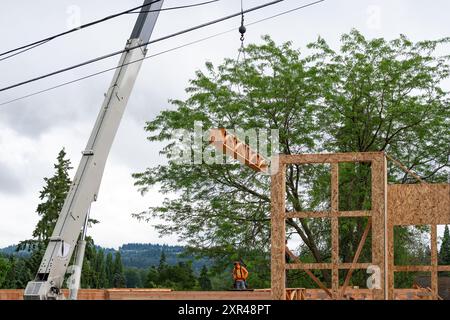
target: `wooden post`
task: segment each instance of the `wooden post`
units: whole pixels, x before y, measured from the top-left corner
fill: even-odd
[[[272,161],[279,161],[279,165],[278,172],[274,173],[271,178],[271,284],[272,300],[286,300],[285,285],[286,274],[285,261],[285,181],[285,166],[282,162],[282,157],[278,156],[273,157],[280,157]]]
[[[332,163],[331,166],[331,230],[332,252],[332,288],[333,296],[336,300],[340,294],[338,292],[339,288],[339,271],[338,267],[339,263],[339,225],[338,221],[339,201],[339,168],[338,163]]]
[[[386,159],[383,153],[380,153],[374,157],[371,166],[372,188],[372,263],[379,268],[380,284],[380,289],[374,288],[374,298],[378,300],[386,299],[385,292],[386,281],[385,276],[385,257],[386,253],[385,249],[386,237],[386,200]]]
[[[388,240],[388,244],[386,252],[386,259],[388,260],[387,277],[388,275],[387,283],[388,281],[387,288],[387,296],[388,300],[393,300],[394,298],[394,227],[392,222],[389,218],[388,221],[388,231],[387,229],[388,234],[387,236]]]
[[[431,247],[431,263],[432,267],[431,276],[431,288],[433,296],[433,299],[438,299],[438,269],[437,271],[438,265],[437,244],[437,226],[438,225],[435,224],[431,225],[431,239],[430,243]]]

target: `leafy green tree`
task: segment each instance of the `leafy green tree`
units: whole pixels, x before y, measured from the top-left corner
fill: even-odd
[[[437,56],[437,46],[449,43],[449,39],[413,42],[403,36],[390,41],[380,38],[368,40],[356,30],[342,36],[340,51],[333,51],[321,37],[309,46],[313,53],[304,57],[289,42],[278,46],[266,35],[262,45],[249,45],[246,49],[246,60],[238,62],[229,58],[217,67],[208,62],[204,71],[197,71],[186,91],[189,96],[186,100],[171,100],[172,108],[163,111],[146,125],[150,141],[166,142],[163,152],[169,163],[133,175],[142,193],[155,185],[161,186],[161,193],[175,193],[177,197],[168,198],[160,205],[134,215],[139,218],[157,217],[166,221],[157,226],[160,234],[176,234],[193,248],[198,248],[210,256],[230,258],[236,250],[252,248],[266,253],[270,236],[270,179],[238,164],[221,165],[204,163],[200,165],[181,164],[176,157],[179,149],[175,148],[173,132],[178,129],[192,130],[195,121],[201,121],[205,130],[218,127],[266,130],[270,128],[279,129],[280,152],[286,154],[326,152],[386,151],[430,182],[444,181],[449,164],[450,123],[449,92],[442,88],[442,82],[450,76],[448,57]],[[290,166],[286,173],[287,210],[299,211],[330,210],[329,169],[325,166]],[[340,210],[346,210],[370,208],[370,168],[366,163],[340,168]],[[308,254],[314,261],[323,262],[330,257],[329,237],[323,235],[329,231],[329,227],[317,219],[287,219],[287,232],[298,236],[303,240],[302,254]],[[365,226],[364,219],[347,223],[343,252],[347,260],[353,255]],[[395,167],[388,165],[390,182],[410,183],[414,181]],[[207,150],[208,141],[204,141],[203,149]],[[330,279],[325,271],[322,277]],[[363,255],[370,255],[367,248]]]
[[[158,286],[159,280],[159,273],[156,267],[155,266],[151,266],[148,271],[146,276],[145,287],[148,288],[155,288]]]
[[[207,265],[204,265],[201,270],[198,281],[201,289],[207,291],[212,289],[212,286],[211,281],[208,274],[208,270],[206,266]]]
[[[196,278],[192,269],[191,263],[182,262],[178,262],[178,264],[174,266],[168,266],[163,269],[159,274],[159,284],[164,287],[169,288],[176,290],[191,290],[195,288],[196,284]]]
[[[136,268],[126,268],[124,272],[126,281],[126,287],[129,288],[141,288],[143,287],[141,277],[138,269]]]

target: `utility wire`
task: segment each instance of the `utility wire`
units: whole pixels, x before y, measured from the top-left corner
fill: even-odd
[[[51,40],[45,40],[45,41],[37,43],[37,44],[31,46],[17,52],[13,53],[12,54],[0,59],[0,61],[6,60],[13,57],[25,52],[33,49],[40,46],[45,44],[46,43],[50,41]]]
[[[30,50],[42,45],[50,41],[63,36],[106,21],[127,14],[136,14],[150,12],[157,12],[173,10],[189,8],[210,4],[221,0],[213,0],[197,3],[187,5],[164,8],[157,10],[140,11],[134,12],[136,10],[150,5],[157,2],[159,2],[162,0],[157,0],[141,6],[126,10],[86,24],[80,26],[44,39],[13,49],[0,53],[0,57],[9,54],[7,57],[0,58],[0,62],[3,61]]]
[[[162,1],[160,0],[155,0],[147,4],[136,7],[120,12],[116,14],[110,15],[101,19],[96,20],[91,22],[69,30],[46,38],[41,40],[30,43],[4,52],[0,53],[0,56],[6,55],[11,53],[17,51],[30,47],[38,45],[53,40],[57,38],[77,31],[106,21],[120,16],[136,10],[150,5]],[[1,59],[4,60],[5,58]]]
[[[155,43],[165,40],[184,34],[221,22],[241,15],[242,13],[238,12],[230,15],[195,26],[190,28],[179,31],[166,36],[137,45],[92,59],[83,62],[78,64],[74,65],[46,74],[24,81],[5,87],[0,89],[0,92],[6,91],[17,87],[53,76],[62,73],[87,65],[121,54],[125,52],[140,48]],[[243,13],[247,13],[261,9],[284,1],[285,0],[276,0],[271,2],[260,5],[243,11]]]
[[[167,53],[205,41],[235,31],[235,27],[222,32],[218,33],[190,42],[153,54],[137,60],[131,61],[125,64],[107,69],[94,73],[69,81],[38,91],[1,103],[0,102],[0,106],[6,105],[11,103],[31,97],[37,95],[74,83],[109,72],[130,64],[136,63],[140,61],[156,57],[163,54]],[[253,25],[290,13],[310,6],[324,1],[326,0],[322,0],[314,2],[286,11],[258,20],[252,22],[246,25],[248,26]]]
[[[248,25],[248,26],[265,21],[271,19],[287,14],[291,13],[304,8],[318,4],[327,0],[319,0],[314,2],[313,2],[297,7],[290,10],[285,11],[275,15],[262,19],[246,25]]]
[[[164,8],[157,10],[138,11],[136,12],[129,12],[126,14],[133,14],[146,13],[159,12],[173,10],[189,8],[205,5],[220,1],[221,0],[213,0],[209,1],[198,3],[188,5],[176,6],[174,7]]]

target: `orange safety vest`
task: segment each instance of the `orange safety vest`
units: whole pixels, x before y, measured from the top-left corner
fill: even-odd
[[[242,266],[238,266],[240,267],[235,267],[233,271],[233,275],[235,280],[246,280],[248,276],[248,272],[246,268]]]

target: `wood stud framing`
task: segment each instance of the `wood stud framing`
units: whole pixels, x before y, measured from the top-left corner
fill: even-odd
[[[272,178],[272,210],[271,214],[272,228],[272,259],[271,263],[272,279],[272,298],[277,300],[286,298],[285,282],[283,270],[298,269],[306,270],[313,269],[330,269],[332,273],[332,286],[331,291],[334,299],[339,299],[339,269],[367,268],[371,265],[376,265],[380,270],[381,282],[384,283],[385,271],[386,207],[386,160],[383,152],[369,152],[363,153],[308,154],[294,155],[278,155],[279,171]],[[331,163],[331,212],[285,212],[285,172],[287,164],[311,164],[314,163]],[[332,252],[332,258],[331,263],[285,263],[284,251],[285,245],[285,221],[288,218],[331,218]],[[339,211],[339,162],[370,162],[372,166],[372,208],[368,211]],[[340,263],[339,258],[339,217],[370,217],[372,230],[372,263],[358,263],[357,259],[350,263]],[[372,290],[373,299],[385,299],[385,286],[382,284],[381,288]]]
[[[413,292],[412,289],[394,289],[394,273],[405,271],[427,271],[431,273],[431,284],[430,297],[438,299],[438,271],[450,271],[450,265],[438,265],[437,244],[437,224],[450,224],[450,184],[417,184],[387,185],[387,160],[384,152],[368,152],[366,153],[305,154],[297,155],[278,155],[279,170],[272,178],[272,294],[273,299],[286,299],[285,276],[284,270],[298,269],[305,270],[332,270],[332,288],[324,294],[331,293],[334,299],[342,298],[354,269],[365,269],[372,265],[376,266],[380,269],[381,287],[370,290],[373,299],[398,299],[398,291]],[[313,164],[317,163],[331,163],[331,210],[323,212],[285,212],[285,172],[287,164]],[[284,259],[285,237],[285,221],[289,218],[331,218],[332,254],[331,263],[301,263],[298,259],[293,263],[286,264]],[[371,210],[361,211],[339,211],[339,182],[338,165],[342,162],[371,162],[372,196]],[[394,266],[394,229],[395,225],[431,225],[431,265],[425,266]],[[340,217],[369,217],[369,222],[352,263],[340,263],[339,258],[339,226],[338,222]],[[358,259],[370,227],[372,231],[372,263],[359,263]],[[339,288],[339,269],[349,269],[343,287]],[[414,176],[422,183],[421,179]]]
[[[333,297],[337,300],[339,293],[338,294],[339,287],[339,271],[338,267],[339,263],[339,223],[338,219],[339,203],[339,170],[338,163],[332,163],[331,166],[331,234],[332,258],[331,256],[332,264],[332,287]]]
[[[268,164],[267,160],[243,141],[240,141],[236,135],[229,132],[223,128],[218,129],[210,129],[210,135],[209,142],[214,145],[216,149],[223,153],[228,155],[251,168],[256,171],[266,173],[268,172]]]

